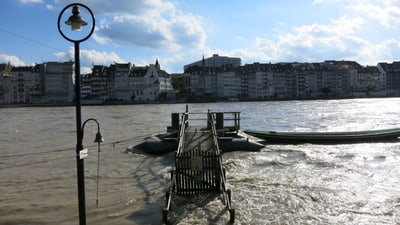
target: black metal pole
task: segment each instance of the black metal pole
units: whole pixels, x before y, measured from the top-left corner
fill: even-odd
[[[59,33],[67,40],[74,43],[75,53],[75,92],[76,114],[77,143],[76,148],[77,174],[78,197],[79,205],[79,225],[86,225],[86,209],[85,192],[84,169],[84,157],[81,158],[80,153],[83,149],[83,130],[81,118],[81,112],[80,81],[80,53],[79,46],[80,42],[87,40],[93,33],[95,28],[95,18],[93,13],[90,8],[85,5],[81,3],[73,3],[64,7],[61,11],[58,17],[57,25]],[[61,21],[63,13],[70,7],[77,7],[79,6],[85,8],[89,13],[91,17],[92,21],[92,26],[88,34],[82,38],[77,40],[69,37],[65,35],[61,28]],[[73,21],[71,22],[69,18],[65,23],[72,26],[72,23],[79,23],[83,21]],[[82,23],[79,25],[88,25]],[[101,135],[99,138],[101,141]],[[73,10],[73,15],[75,15],[74,12]],[[96,135],[96,140],[98,139]],[[76,13],[79,14],[79,11]],[[99,124],[98,127],[99,130]]]
[[[81,119],[81,108],[80,85],[80,56],[79,41],[74,41],[75,49],[75,91],[76,113],[76,117],[77,139],[76,151],[77,169],[77,182],[78,190],[79,212],[79,225],[86,225],[86,212],[85,191],[84,168],[84,159],[80,157],[80,152],[83,148],[83,132],[81,124],[82,124]]]

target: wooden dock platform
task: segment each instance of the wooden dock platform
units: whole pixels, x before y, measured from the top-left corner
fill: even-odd
[[[193,127],[189,126],[186,130],[184,140],[185,140],[183,152],[191,151],[195,149],[200,149],[203,151],[213,151],[213,141],[212,132],[209,130],[199,127]]]

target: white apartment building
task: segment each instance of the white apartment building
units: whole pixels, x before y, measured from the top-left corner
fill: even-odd
[[[133,101],[148,102],[157,100],[161,92],[173,90],[170,84],[170,80],[169,76],[164,76],[167,74],[161,74],[158,67],[153,64],[148,65],[150,66],[142,67],[137,67],[133,68],[131,72],[129,84],[130,84],[131,95],[134,96]]]
[[[241,59],[236,57],[219,56],[218,54],[214,54],[212,57],[206,58],[205,59],[203,55],[203,59],[195,62],[193,63],[188,64],[184,66],[184,71],[190,67],[195,66],[205,67],[214,68],[221,67],[229,65],[234,68],[240,67],[241,65]]]
[[[73,62],[48,62],[43,64],[43,90],[42,103],[56,103],[61,104],[70,103],[74,101],[74,94],[75,96],[74,87],[74,79],[75,75]]]
[[[227,72],[222,72],[217,74],[217,89],[218,97],[233,98],[237,98],[239,97],[241,93],[241,89],[240,76],[237,76],[235,72],[233,71],[225,71]]]
[[[110,77],[114,79],[110,79],[109,86],[112,86],[112,98],[117,101],[134,102],[149,102],[158,100],[160,93],[172,91],[172,88],[169,74],[159,68],[160,66],[157,59],[156,64],[151,64],[147,66],[136,66],[130,63],[118,64],[114,64],[110,66]]]

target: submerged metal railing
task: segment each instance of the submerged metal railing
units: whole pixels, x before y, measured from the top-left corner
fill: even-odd
[[[168,215],[171,205],[171,198],[173,194],[184,195],[194,195],[202,193],[213,192],[221,193],[223,197],[226,206],[230,214],[230,222],[234,223],[235,211],[232,206],[231,191],[226,186],[226,179],[225,170],[222,165],[222,155],[218,143],[218,132],[216,126],[217,122],[216,113],[208,112],[206,120],[207,128],[200,131],[196,128],[193,130],[187,131],[189,124],[189,112],[182,113],[179,136],[179,142],[175,158],[175,169],[171,173],[171,184],[170,188],[166,193],[166,202],[163,211],[163,219],[165,223],[169,223],[168,219]],[[198,145],[193,146],[193,142],[189,143],[185,146],[185,137],[186,131],[191,133],[197,133],[201,135],[196,140],[201,137],[206,137],[201,141],[210,147],[211,151],[201,148],[205,147],[199,141]],[[235,121],[237,121],[237,114],[235,114]],[[204,121],[204,119],[199,119],[195,119]]]
[[[220,151],[218,143],[218,136],[216,128],[216,122],[215,113],[211,113],[209,112],[207,117],[208,119],[208,121],[207,122],[211,131],[213,139],[213,145],[217,154],[220,155]]]
[[[190,115],[190,126],[202,126],[206,123],[207,119],[206,115],[209,113],[214,113],[214,120],[217,132],[220,136],[224,136],[227,133],[237,133],[240,129],[240,112],[212,112],[208,111],[208,113],[200,112],[191,112]],[[180,116],[179,117],[180,113],[172,113],[171,118],[172,124],[167,128],[168,132],[177,132],[177,134],[180,130],[180,124],[185,124],[187,128],[188,124],[189,125],[187,120],[189,115],[187,112]],[[186,115],[187,117],[182,116]]]
[[[234,220],[234,210],[232,206],[231,197],[231,193],[230,189],[227,189],[226,184],[226,175],[225,170],[222,165],[222,157],[221,152],[219,148],[218,141],[218,134],[216,128],[216,117],[215,119],[216,114],[214,113],[209,113],[208,116],[208,122],[210,125],[213,138],[214,145],[216,154],[218,157],[218,163],[220,175],[221,182],[221,190],[224,196],[226,206],[231,214],[231,222],[235,221]],[[236,119],[236,115],[235,113],[235,117]]]
[[[182,121],[180,126],[179,139],[177,151],[177,154],[182,152],[184,148],[184,144],[185,140],[184,139],[186,130],[189,125],[189,113],[187,112],[185,113],[183,113],[181,117],[181,121]]]

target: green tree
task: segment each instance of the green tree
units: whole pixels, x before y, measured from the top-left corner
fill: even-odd
[[[322,93],[326,96],[328,96],[331,92],[331,88],[329,87],[323,87],[321,90]]]
[[[183,89],[183,79],[182,75],[178,74],[171,74],[171,84],[174,89],[180,91],[180,92],[183,91],[184,87]]]

